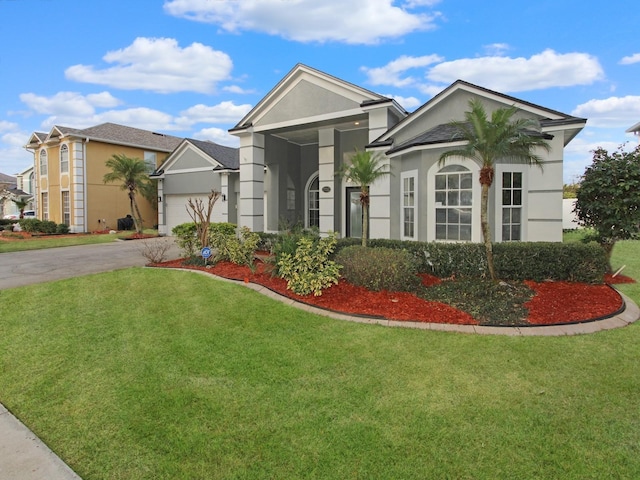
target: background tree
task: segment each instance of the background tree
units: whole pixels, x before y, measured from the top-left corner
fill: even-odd
[[[221,193],[212,189],[207,198],[207,203],[206,206],[202,199],[197,199],[193,200],[189,197],[187,205],[187,212],[195,224],[196,226],[196,234],[199,240],[201,248],[209,246],[209,234],[211,221],[211,217],[213,210],[215,204],[220,197]]]
[[[601,147],[593,151],[593,164],[586,169],[577,192],[577,199],[574,210],[580,225],[593,228],[597,241],[605,251],[611,270],[610,257],[616,242],[625,239],[636,238],[640,230],[640,145],[631,151],[623,151],[624,144],[611,154]]]
[[[367,246],[368,230],[368,214],[370,202],[369,193],[369,188],[375,181],[384,176],[390,174],[387,164],[382,163],[383,159],[380,155],[369,152],[356,149],[355,153],[351,158],[349,164],[345,164],[338,174],[360,187],[360,203],[362,207],[362,246]]]
[[[473,98],[469,103],[470,110],[465,113],[465,121],[454,121],[449,124],[456,129],[455,140],[462,140],[467,142],[466,146],[444,152],[439,158],[442,165],[449,157],[462,157],[477,161],[481,167],[479,180],[481,185],[481,228],[486,252],[488,269],[492,280],[497,280],[494,266],[492,244],[492,237],[488,217],[488,201],[489,191],[494,179],[494,166],[497,160],[503,160],[541,166],[542,159],[533,152],[537,147],[549,152],[550,147],[541,132],[538,122],[532,119],[525,118],[513,119],[518,110],[516,107],[502,108],[494,110],[489,120],[482,101]]]
[[[140,193],[146,189],[149,182],[148,168],[144,161],[138,158],[132,158],[122,154],[114,154],[106,163],[107,168],[112,170],[103,176],[103,183],[112,183],[117,182],[121,183],[120,188],[127,191],[130,202],[131,215],[134,220],[135,229],[138,234],[142,233],[143,222],[136,199],[136,194]]]

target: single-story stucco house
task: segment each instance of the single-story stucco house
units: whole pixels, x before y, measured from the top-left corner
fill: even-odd
[[[185,138],[151,177],[158,179],[158,227],[160,235],[170,235],[173,228],[177,225],[193,221],[188,212],[187,205],[189,199],[205,200],[212,189],[220,192],[221,196],[214,206],[211,221],[216,222],[226,222],[237,223],[237,196],[234,192],[238,191],[239,174],[238,149],[224,146],[208,141]]]
[[[406,112],[396,101],[299,63],[229,132],[240,138],[239,161],[237,172],[225,164],[218,167],[227,178],[220,188],[226,188],[226,219],[255,231],[278,231],[283,222],[318,228],[323,233],[334,231],[345,237],[361,235],[362,219],[357,186],[335,174],[357,149],[371,151],[382,155],[392,174],[382,178],[370,187],[370,237],[426,241],[481,241],[479,207],[480,203],[479,164],[467,159],[450,159],[443,165],[438,161],[442,152],[460,146],[449,124],[453,120],[463,120],[471,99],[480,98],[489,114],[497,108],[516,106],[518,116],[537,119],[551,147],[549,152],[537,152],[543,159],[543,169],[501,160],[495,166],[496,177],[490,192],[490,223],[495,241],[562,241],[563,148],[585,127],[585,120],[459,80],[455,82],[412,113]],[[184,198],[199,192],[204,193],[219,183],[202,185],[202,166],[185,167],[179,193]],[[178,193],[171,184],[180,177],[167,175],[171,168],[168,160],[164,169],[164,192]],[[168,226],[177,224],[171,212],[166,212]],[[216,165],[209,164],[208,169],[215,171]]]

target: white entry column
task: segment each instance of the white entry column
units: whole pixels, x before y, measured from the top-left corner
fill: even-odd
[[[334,190],[335,186],[335,129],[332,128],[320,129],[318,133],[319,139],[319,158],[318,162],[319,194],[319,228],[321,234],[326,234],[331,231],[335,231],[334,208],[335,194]]]
[[[240,184],[239,227],[248,227],[251,231],[258,232],[264,231],[264,173],[265,157],[264,146],[265,142],[264,135],[248,131],[236,134],[240,137],[239,159],[240,167]]]

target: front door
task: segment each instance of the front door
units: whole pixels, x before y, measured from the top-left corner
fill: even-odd
[[[346,192],[347,203],[346,206],[346,230],[347,228],[346,236],[360,238],[362,237],[362,206],[360,202],[360,188],[356,187],[347,187]]]

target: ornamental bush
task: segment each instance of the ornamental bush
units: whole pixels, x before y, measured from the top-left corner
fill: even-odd
[[[172,232],[176,239],[177,245],[181,248],[184,253],[184,256],[188,258],[196,256],[196,252],[200,249],[197,234],[196,224],[193,222],[189,222],[181,224],[174,226]]]
[[[215,251],[215,262],[226,260],[239,265],[246,265],[253,269],[254,265],[254,255],[260,240],[260,236],[256,233],[252,232],[248,227],[242,227],[239,238],[234,234],[224,233],[224,229],[214,229],[210,236],[211,242],[211,246]]]
[[[349,283],[375,291],[385,290],[396,291],[412,291],[420,284],[414,258],[408,251],[383,247],[365,247],[354,245],[342,249],[335,257],[335,261],[343,267],[342,275]]]
[[[338,282],[341,266],[329,258],[336,245],[336,233],[330,233],[327,237],[318,239],[314,241],[311,237],[305,236],[300,237],[297,243],[297,247],[294,253],[283,253],[277,264],[279,276],[287,280],[287,288],[299,295],[308,295],[312,293],[315,297],[322,295],[322,290]]]

